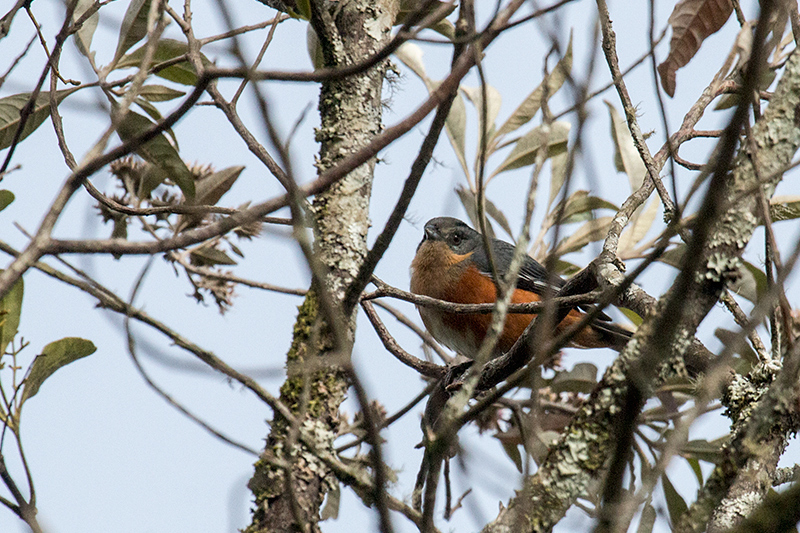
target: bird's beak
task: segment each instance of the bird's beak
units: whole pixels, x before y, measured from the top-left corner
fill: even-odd
[[[431,239],[432,240],[440,236],[438,229],[434,226],[428,226],[424,227],[424,235],[423,240]]]
[[[424,229],[423,237],[417,248],[417,252],[426,241],[434,239],[435,236],[438,235],[438,231],[434,227],[426,225]]]

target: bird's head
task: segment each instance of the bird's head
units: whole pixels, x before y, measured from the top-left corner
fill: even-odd
[[[456,256],[463,256],[472,252],[482,244],[481,234],[476,231],[460,220],[452,217],[438,217],[430,220],[425,224],[424,231],[424,236],[417,249],[418,250],[427,243],[430,244],[441,242],[445,244]]]

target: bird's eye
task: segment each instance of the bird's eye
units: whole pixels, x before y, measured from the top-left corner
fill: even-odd
[[[452,235],[451,240],[454,246],[455,245],[456,246],[460,244],[462,240],[462,237],[458,234],[457,233]]]

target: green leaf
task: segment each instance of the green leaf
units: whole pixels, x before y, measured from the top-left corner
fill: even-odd
[[[683,447],[680,452],[681,456],[715,464],[722,460],[722,447],[729,438],[726,436],[710,441],[704,439],[688,441]]]
[[[588,393],[592,391],[597,384],[597,368],[594,364],[588,363],[578,363],[569,371],[561,372],[557,373],[550,383],[550,387],[553,392],[569,392]]]
[[[309,22],[306,29],[306,41],[307,51],[313,67],[315,70],[320,69],[325,67],[325,57],[323,49],[318,37],[312,25]]]
[[[236,166],[223,169],[204,178],[197,183],[197,188],[196,203],[202,205],[216,205],[223,195],[231,188],[238,178],[245,167],[243,166]]]
[[[554,269],[555,273],[559,274],[559,275],[568,277],[577,273],[582,269],[578,265],[561,259],[556,259]]]
[[[770,217],[773,222],[776,222],[800,218],[800,196],[775,196],[770,201]],[[760,224],[764,224],[762,220]]]
[[[605,102],[608,108],[611,121],[611,132],[615,147],[615,161],[622,163],[617,165],[617,169],[623,171],[627,174],[632,191],[638,190],[642,185],[646,171],[645,165],[639,153],[634,144],[632,136],[628,128],[627,122],[610,102],[606,100]]]
[[[15,198],[14,194],[10,191],[2,189],[0,189],[0,211],[4,210],[9,205],[13,202]]]
[[[728,94],[724,94],[718,99],[716,104],[712,110],[723,110],[732,108],[738,106],[741,100],[739,94],[733,93]]]
[[[60,368],[81,358],[88,356],[96,351],[96,347],[91,341],[73,337],[68,337],[51,343],[44,347],[43,351],[33,362],[24,384],[24,389],[20,403],[24,403],[28,399],[36,395],[44,381]]]
[[[504,214],[492,201],[485,197],[485,209],[487,214],[499,224],[502,228],[509,236],[513,238],[513,234],[507,219]]]
[[[466,160],[465,149],[466,119],[466,108],[463,97],[458,93],[453,102],[447,118],[445,124],[446,131],[451,144],[461,164],[466,176],[469,177],[469,173]],[[430,83],[429,90],[431,93],[438,87],[439,82]]]
[[[604,238],[612,221],[612,217],[601,217],[587,222],[576,231],[562,240],[558,245],[554,253],[557,257],[579,250],[591,242],[595,242]]]
[[[732,292],[754,303],[758,301],[760,297],[764,295],[767,289],[767,281],[765,272],[751,263],[747,261],[742,260],[737,270],[737,276],[728,283],[728,289]],[[664,263],[679,269],[682,267],[682,260],[687,245],[680,244],[666,251],[658,260]]]
[[[16,131],[20,123],[20,113],[31,98],[30,92],[0,98],[0,150],[11,146]],[[49,92],[40,92],[34,104],[32,113],[28,117],[19,140],[23,140],[39,127],[50,116]],[[56,92],[56,101],[59,103],[70,94],[76,92],[77,87]]]
[[[137,97],[134,101],[139,107],[147,113],[153,120],[157,122],[162,120],[163,116],[156,107],[145,99]],[[179,144],[172,128],[167,128],[166,131],[176,149],[179,150]]]
[[[294,10],[297,15],[304,20],[310,20],[312,15],[311,8],[310,0],[295,0],[294,3],[297,9]]]
[[[702,470],[699,463],[699,460],[695,458],[687,458],[687,462],[695,475],[698,482],[698,486],[703,487],[703,475]]]
[[[550,187],[550,195],[548,203],[548,208],[559,195],[566,181],[566,174],[569,157],[569,151],[567,145],[553,147],[550,150],[551,176]]]
[[[228,265],[236,265],[237,263],[234,259],[230,258],[226,253],[218,249],[210,247],[203,247],[192,250],[190,254],[191,262],[194,264],[201,266]]]
[[[162,120],[163,116],[159,110],[152,104],[148,101],[142,98],[137,97],[133,101],[152,118],[155,122]]]
[[[123,216],[113,218],[113,229],[110,238],[115,239],[127,239],[128,234],[127,230],[128,222],[128,217]]]
[[[637,327],[641,325],[643,321],[643,318],[635,312],[629,309],[625,308],[619,308],[620,311]]]
[[[686,245],[681,243],[667,250],[659,257],[658,261],[662,262],[677,269],[681,268],[686,248]]]
[[[423,60],[423,53],[422,48],[415,44],[410,42],[404,42],[393,54],[406,66],[427,84],[429,79],[426,73]]]
[[[167,80],[186,85],[195,85],[197,81],[197,74],[193,66],[186,60],[159,70],[154,74]],[[187,54],[189,48],[185,42],[169,39],[163,39],[158,42],[151,67]],[[122,57],[116,65],[116,69],[140,67],[147,44]],[[201,60],[204,66],[211,66],[211,62],[201,53]]]
[[[609,209],[617,212],[618,207],[614,204],[598,197],[589,196],[588,191],[582,190],[576,191],[567,199],[560,224],[567,224],[586,220],[590,218],[594,210],[601,209]],[[550,226],[554,225],[556,217],[561,209],[561,202],[552,209],[548,217]]]
[[[430,29],[438,33],[451,41],[455,39],[455,27],[453,23],[446,19],[443,19],[429,27]]]
[[[447,7],[434,19],[430,21],[426,27],[438,33],[451,40],[455,39],[455,27],[446,17],[455,10],[455,4],[438,1],[425,3],[423,14],[421,13],[422,17],[426,17],[446,5]],[[400,8],[395,19],[395,26],[404,24],[407,18],[410,14],[418,11],[422,4],[416,0],[401,0],[400,4]]]
[[[730,291],[741,296],[754,303],[758,301],[760,297],[766,293],[768,284],[767,280],[766,273],[751,263],[747,261],[742,260],[737,269],[738,276],[727,285]]]
[[[216,205],[223,195],[231,188],[238,178],[245,167],[243,166],[230,167],[214,173],[200,180],[196,184],[196,196],[194,200],[186,203],[189,205]],[[204,218],[205,214],[194,214],[192,215],[182,215],[177,225],[180,231],[197,225]]]
[[[668,478],[666,474],[661,476],[662,484],[665,494],[669,516],[672,523],[676,524],[681,516],[687,512],[688,507],[685,501],[675,489],[673,485]]]
[[[461,86],[460,89],[466,96],[476,109],[479,123],[479,131],[485,131],[488,143],[495,128],[495,122],[500,110],[502,102],[502,98],[500,92],[493,86],[486,84],[486,125],[483,124],[483,91],[481,87],[473,87]]]
[[[459,185],[456,191],[474,227],[478,228],[480,224],[477,217],[477,198],[471,191]],[[513,234],[507,219],[502,211],[488,198],[484,198],[486,215],[496,221],[509,236],[513,238]],[[494,232],[490,223],[488,226],[490,236],[494,237]]]
[[[746,375],[756,367],[748,361],[742,357],[738,356],[733,356],[731,359],[730,366],[731,370],[737,374]]]
[[[555,121],[550,126],[544,125],[537,126],[518,140],[505,160],[492,172],[491,177],[505,171],[515,169],[534,164],[537,156],[538,150],[546,145],[548,149],[548,157],[554,148],[565,148],[569,139],[570,123],[562,121]]]
[[[75,42],[80,52],[87,57],[91,57],[91,45],[94,33],[98,24],[99,18],[99,12],[96,12],[85,20],[80,28],[75,35]],[[94,3],[94,0],[78,0],[73,15],[73,22],[77,21]]]
[[[177,90],[161,85],[146,85],[141,88],[139,95],[140,97],[152,102],[160,102],[167,101],[178,98],[185,95],[187,92]]]
[[[15,337],[18,331],[20,320],[24,290],[24,284],[21,277],[11,288],[7,294],[0,301],[0,357],[6,353],[6,349]]]
[[[462,186],[457,186],[456,192],[474,228],[480,228],[477,211],[477,197],[471,190],[467,189]],[[491,223],[487,222],[487,232],[490,238],[494,238],[495,235]]]
[[[495,144],[503,136],[516,130],[531,120],[540,109],[546,87],[548,99],[552,97],[562,86],[564,82],[569,76],[572,65],[572,35],[565,54],[559,61],[554,69],[523,101],[500,128],[496,132],[490,144]]]
[[[152,164],[147,164],[142,173],[142,176],[137,193],[137,197],[143,200],[149,198],[154,189],[166,181],[169,177],[167,173],[161,168]]]
[[[648,501],[643,508],[638,528],[637,529],[637,533],[652,533],[657,516],[656,510],[649,501]]]
[[[171,180],[181,189],[187,199],[195,197],[195,186],[193,176],[179,155],[176,149],[169,142],[163,134],[158,135],[138,148],[135,152],[146,161],[157,166],[166,172]],[[123,142],[134,138],[143,132],[151,128],[154,124],[145,117],[129,110],[116,129]]]
[[[330,519],[336,520],[338,517],[340,505],[341,490],[338,481],[334,481],[333,486],[327,493],[325,503],[320,514],[320,521],[324,521]]]
[[[741,101],[740,94],[736,93],[723,94],[718,100],[713,109],[716,110],[724,110],[738,106]],[[766,70],[762,74],[759,86],[759,90],[766,90],[773,82],[776,76],[776,72],[773,70]],[[742,76],[735,76],[734,79],[738,84],[742,82]],[[776,23],[776,28],[778,27]]]
[[[501,439],[499,439],[502,446],[505,452],[515,465],[518,471],[521,473],[523,472],[523,468],[522,457],[517,444],[512,442],[507,442]]]
[[[119,58],[133,46],[147,35],[148,20],[151,4],[151,0],[131,0],[123,19],[120,29],[117,47],[115,53],[115,59]]]
[[[738,341],[738,347],[735,352],[745,359],[751,365],[758,363],[759,359],[755,351],[751,347],[749,343],[745,340],[739,342],[740,336],[739,332],[737,332],[722,328],[715,328],[714,335],[726,346]]]

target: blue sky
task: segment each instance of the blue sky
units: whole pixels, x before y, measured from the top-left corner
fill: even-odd
[[[245,487],[255,458],[214,439],[155,395],[137,374],[127,352],[120,316],[96,309],[93,298],[32,271],[26,275],[21,333],[30,344],[20,357],[26,363],[48,342],[70,335],[93,340],[98,352],[59,371],[24,408],[22,430],[25,452],[33,471],[42,525],[54,532],[112,531],[117,532],[232,531],[249,523],[249,492]],[[135,302],[149,313],[240,369],[257,370],[262,384],[277,394],[299,298],[238,288],[234,307],[221,317],[215,307],[195,304],[188,281],[157,257]],[[261,449],[271,411],[248,392],[218,376],[198,369],[197,361],[145,326],[134,324],[140,356],[151,377],[204,420],[255,449]],[[521,26],[492,43],[484,61],[489,82],[503,94],[500,121],[540,82],[550,32],[564,45],[573,29],[575,56],[573,71],[580,79],[592,48],[595,4],[583,1],[564,8],[559,18]],[[0,214],[0,238],[21,249],[27,240],[12,224],[33,232],[67,173],[49,121],[18,147],[13,161],[23,167],[7,176],[2,186],[15,192],[16,201]],[[280,194],[281,188],[230,129],[221,113],[210,106],[193,111],[175,127],[184,160],[222,167],[246,165],[243,175],[221,204],[232,207]],[[408,267],[426,220],[443,214],[466,218],[452,189],[465,182],[448,142],[443,138],[398,235],[375,273],[387,283],[408,288]],[[440,523],[441,529],[474,530],[497,513],[497,501],[505,501],[519,485],[519,476],[494,439],[468,427],[461,437],[466,449],[466,474],[455,468],[454,493],[475,489],[450,524]],[[576,185],[619,204],[629,192],[627,177],[615,171],[605,98],[620,108],[615,92],[609,91],[593,101]],[[424,387],[423,381],[388,355],[362,315],[353,359],[370,393],[392,413]],[[294,171],[303,182],[315,177],[316,85],[264,83],[278,127],[285,136],[300,117],[304,117],[291,144]],[[296,245],[282,228],[268,228],[260,238],[240,244],[246,257],[234,270],[239,276],[295,288],[308,287],[309,274]],[[427,120],[381,154],[374,185],[371,240],[382,229],[426,130]],[[737,30],[733,21],[707,42],[694,61],[678,74],[678,93],[666,103],[670,124],[674,129],[729,50]],[[422,453],[413,446],[420,440],[419,407],[387,431],[386,458],[400,473],[392,494],[408,498]],[[93,107],[98,95],[86,93],[63,106],[68,141],[79,160],[107,126],[108,117]],[[611,5],[622,66],[629,65],[644,51],[647,35],[645,2],[628,2]],[[147,258],[73,257],[64,258],[127,298]],[[263,61],[263,69],[309,70],[304,22],[282,23]],[[649,147],[655,153],[665,138],[647,62],[626,79],[644,131],[656,130]],[[87,194],[78,192],[55,231],[57,237],[107,238],[112,227],[101,224]],[[488,196],[503,209],[515,232],[520,227],[529,168],[504,174],[492,183]],[[397,62],[403,75],[392,90],[384,122],[389,125],[401,120],[426,95],[423,84]],[[340,519],[323,524],[325,533],[373,529],[375,515],[344,489]],[[104,6],[93,46],[101,64],[112,56],[126,2]],[[30,90],[45,61],[37,44],[0,90],[0,97]],[[3,70],[33,34],[30,21],[20,12],[8,37],[0,42],[0,65]],[[41,0],[32,6],[48,40],[57,32],[63,7],[60,2]],[[210,2],[195,5],[195,32],[200,38],[224,31]],[[448,71],[450,48],[422,43],[429,76],[440,79]],[[254,1],[235,4],[238,24],[267,20],[275,12]],[[66,76],[86,80],[91,74],[72,43],[68,43],[62,66]],[[675,271],[663,266],[643,279],[644,288],[657,297],[666,289]],[[602,367],[612,359],[611,351],[571,351],[565,362],[591,361]],[[419,341],[391,318],[383,317],[406,349],[420,355]],[[240,110],[247,123],[265,143],[250,93],[246,91]],[[714,349],[713,329],[731,320],[717,309],[701,330],[701,337]],[[695,431],[705,437],[724,433],[727,422],[708,416]],[[26,531],[20,520],[0,508],[0,531]],[[699,162],[712,145],[698,141],[680,152],[685,158]],[[248,57],[253,58],[267,32],[262,30],[244,38]],[[610,78],[600,55],[590,87],[603,86]],[[562,523],[563,530],[587,527],[588,520],[576,510]],[[12,442],[3,450],[14,477],[23,479]],[[710,111],[699,127],[718,128],[727,114]],[[795,242],[797,226],[777,226],[781,243]],[[476,114],[469,108],[468,153],[474,153]],[[680,491],[689,498],[695,493],[693,477],[681,476]],[[91,179],[102,190],[113,191],[106,170]],[[231,64],[218,45],[203,51],[213,60]],[[569,258],[579,264],[589,262],[597,246]],[[669,15],[670,4],[658,5],[659,30]],[[751,246],[751,260],[763,259],[758,235]],[[685,191],[693,176],[679,169],[679,189]],[[779,193],[797,193],[798,187],[788,177]],[[398,532],[415,530],[399,516],[395,521]],[[566,108],[568,99],[555,98],[553,112]],[[234,82],[219,83],[224,95],[233,94]],[[418,321],[413,307],[392,301]],[[180,31],[173,23],[166,35],[180,39]],[[357,406],[349,400],[343,408],[352,415]],[[789,298],[798,297],[797,283],[791,284]],[[544,213],[537,212],[534,234]],[[464,84],[478,85],[472,74]],[[46,262],[63,269],[53,257]]]

